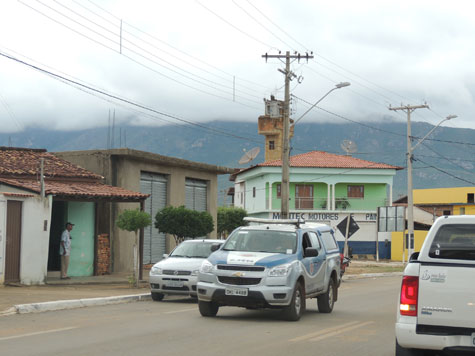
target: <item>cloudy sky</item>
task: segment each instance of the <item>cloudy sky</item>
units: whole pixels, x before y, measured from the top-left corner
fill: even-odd
[[[405,114],[389,111],[388,106],[428,104],[431,108],[417,110],[412,119],[436,124],[449,114],[458,114],[458,119],[445,123],[451,127],[475,128],[475,40],[474,4],[467,1],[388,1],[182,0],[173,1],[115,0],[1,0],[0,8],[0,132],[17,131],[32,125],[60,129],[76,129],[108,125],[109,110],[115,110],[117,120],[125,124],[156,125],[181,122],[200,122],[218,119],[254,121],[264,112],[263,99],[274,95],[281,100],[284,95],[284,76],[277,70],[285,65],[277,59],[263,60],[262,55],[297,51],[302,54],[313,52],[313,60],[292,61],[291,67],[296,76],[290,86],[292,95],[292,117],[296,119],[339,82],[350,81],[352,86],[334,91],[318,105],[324,110],[314,109],[302,119],[308,122],[345,122],[341,117],[356,121],[389,119],[405,120]]]

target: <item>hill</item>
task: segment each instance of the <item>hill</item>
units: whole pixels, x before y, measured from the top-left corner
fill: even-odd
[[[257,146],[261,147],[261,152],[252,165],[263,161],[264,137],[257,134],[257,123],[245,122],[213,121],[198,126],[172,125],[155,127],[145,126],[123,126],[114,130],[114,143],[109,145],[113,147],[127,147],[195,161],[231,167],[242,167],[237,163],[243,152]],[[352,155],[362,159],[406,167],[406,123],[386,120],[384,122],[363,124],[301,123],[297,126],[291,144],[293,155],[314,150],[320,150],[345,155],[339,144],[346,138],[357,143],[358,151]],[[475,163],[474,157],[475,143],[475,130],[444,127],[440,127],[414,152],[414,188],[427,188],[475,185]],[[0,146],[45,148],[49,151],[100,149],[108,148],[108,136],[112,136],[108,127],[71,131],[56,131],[34,128],[29,128],[21,132],[0,134]],[[406,169],[397,172],[395,179],[393,198],[406,194]],[[423,137],[433,126],[427,123],[413,122],[412,133],[414,137]],[[220,191],[230,184],[225,176],[220,178]]]

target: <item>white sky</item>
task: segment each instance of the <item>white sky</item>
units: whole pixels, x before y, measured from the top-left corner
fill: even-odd
[[[353,85],[333,92],[320,103],[322,108],[355,121],[380,120],[389,115],[405,121],[405,114],[389,112],[388,105],[429,103],[431,110],[423,109],[415,111],[413,120],[436,124],[449,114],[458,114],[447,126],[475,128],[475,40],[474,2],[468,1],[399,1],[209,0],[146,1],[142,0],[1,0],[0,5],[0,52],[52,72],[178,118],[193,122],[226,119],[254,121],[264,112],[263,98],[273,94],[283,100],[283,75],[276,70],[285,66],[274,58],[267,62],[261,57],[264,53],[275,54],[279,51],[313,51],[315,56],[308,64],[304,61],[292,63],[292,69],[303,82],[291,81],[291,93],[313,104],[339,82],[348,80]],[[156,125],[177,120],[154,113],[152,117],[138,113],[131,105],[100,99],[19,63],[0,55],[0,132],[17,131],[31,125],[60,129],[76,129],[108,125],[109,110],[115,110],[117,119],[123,123]],[[328,113],[314,109],[301,122],[345,122]],[[293,106],[293,117],[298,118],[309,106],[298,99]],[[120,54],[120,19],[122,19],[122,54]],[[233,80],[235,80],[235,97],[233,101]]]

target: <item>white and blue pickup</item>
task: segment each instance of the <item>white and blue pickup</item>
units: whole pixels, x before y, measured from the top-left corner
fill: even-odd
[[[282,309],[286,320],[298,321],[305,309],[306,298],[318,298],[319,312],[330,313],[337,299],[340,280],[340,258],[339,249],[330,226],[322,224],[305,222],[301,220],[280,220],[245,218],[252,225],[241,227],[233,231],[222,246],[216,246],[216,250],[202,263],[198,276],[197,291],[201,316],[216,316],[220,306],[237,306],[251,309],[266,308]]]

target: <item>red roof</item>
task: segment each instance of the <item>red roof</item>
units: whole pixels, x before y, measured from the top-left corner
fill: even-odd
[[[290,166],[293,167],[322,168],[340,168],[363,169],[393,169],[398,170],[402,169],[401,167],[364,160],[345,155],[339,155],[321,151],[313,151],[301,154],[290,157]],[[278,167],[282,166],[282,160],[272,160],[274,161],[269,161],[256,165],[259,167]]]
[[[58,181],[45,181],[45,194],[71,198],[95,199],[108,198],[109,200],[130,201],[138,201],[147,198],[149,195],[131,191],[120,187],[106,185],[99,182]],[[2,183],[35,192],[40,194],[40,184],[38,181],[30,179],[14,178],[0,178],[0,183]]]
[[[101,179],[104,177],[73,164],[69,161],[59,158],[43,149],[14,148],[10,147],[0,147],[0,176],[19,177],[24,177],[39,176],[40,172],[40,158],[44,159],[43,171],[46,178],[78,178]]]

